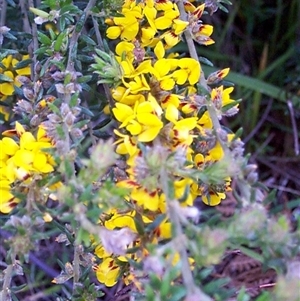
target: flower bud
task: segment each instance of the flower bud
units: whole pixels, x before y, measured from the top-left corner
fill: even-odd
[[[68,112],[64,119],[64,121],[69,128],[71,128],[73,125],[76,118],[75,117],[72,113],[71,111],[69,112]]]
[[[71,133],[71,135],[77,139],[81,138],[83,135],[82,131],[78,128],[72,128]]]
[[[52,114],[48,114],[47,117],[50,122],[54,124],[59,123],[61,122],[61,118],[57,115],[53,113]]]
[[[30,123],[30,125],[34,126],[34,127],[39,125],[41,121],[38,115],[36,114],[31,118]]]
[[[26,98],[31,101],[33,101],[35,97],[33,90],[26,87],[23,88],[23,93]]]
[[[62,103],[61,108],[60,106],[61,114],[64,118],[70,111],[69,105],[65,103]]]

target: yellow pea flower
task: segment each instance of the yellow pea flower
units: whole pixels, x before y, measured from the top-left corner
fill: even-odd
[[[199,81],[201,70],[199,62],[192,58],[183,58],[178,61],[178,65],[180,69],[173,72],[173,75],[172,75],[175,80],[177,84],[182,85],[186,83],[187,80],[191,86],[195,84]]]
[[[118,278],[120,274],[120,267],[116,264],[115,260],[109,257],[104,259],[102,263],[97,267],[96,272],[96,276],[99,282],[103,283],[105,286],[110,287],[114,286],[117,282]]]

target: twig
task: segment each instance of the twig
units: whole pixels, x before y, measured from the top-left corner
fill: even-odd
[[[14,251],[11,255],[11,259],[12,263],[8,265],[6,269],[5,269],[3,282],[2,291],[0,291],[0,300],[11,300],[10,295],[10,287],[13,274],[14,264],[15,260],[15,256]]]
[[[2,0],[1,3],[2,6],[0,16],[0,26],[4,26],[6,21],[6,14],[7,6],[7,2],[6,0]]]
[[[80,256],[79,247],[80,247],[75,241],[74,247],[74,251],[73,268],[74,272],[73,281],[73,293],[75,293],[77,288],[78,282],[79,284],[80,272]]]
[[[230,153],[228,147],[220,137],[220,135],[222,132],[222,128],[217,115],[214,105],[211,100],[207,100],[207,109],[213,124],[216,136],[225,154],[229,157]],[[191,58],[195,59],[200,64],[195,45],[189,28],[187,28],[184,33],[184,34],[188,47]],[[187,19],[187,14],[184,7],[182,0],[178,0],[177,3],[178,8],[180,12],[180,19],[186,21]],[[209,92],[210,88],[208,87],[207,82],[204,75],[204,72],[201,70],[200,76],[199,83],[205,90]]]
[[[243,138],[243,142],[246,143],[257,133],[265,121],[268,116],[272,106],[273,102],[273,100],[271,99],[268,104],[266,109],[262,117],[254,128],[247,136],[244,140]]]
[[[75,30],[72,34],[72,35],[69,46],[69,52],[67,66],[66,70],[70,72],[74,71],[74,60],[76,56],[77,50],[77,42],[83,28],[83,26],[85,23],[90,13],[90,10],[95,6],[96,0],[89,0],[89,1],[83,13],[84,14],[84,18],[83,20],[84,21],[80,20],[81,23],[82,21],[82,27],[78,29],[77,30],[75,25]],[[79,23],[76,24],[79,25]]]
[[[255,160],[260,152],[267,146],[274,137],[275,135],[275,133],[271,133],[267,138],[262,144],[255,152],[252,156],[252,159]]]
[[[37,26],[35,22],[32,22],[31,32],[32,36],[32,46],[30,46],[32,50],[31,56],[33,60],[33,61],[31,69],[31,78],[34,83],[37,82],[38,78],[38,75],[36,71],[35,73],[35,70],[37,62],[37,58],[36,51],[37,51],[39,46],[38,43],[38,39]],[[33,0],[28,0],[29,5],[30,7],[34,7],[34,3]]]
[[[24,32],[29,33],[27,34],[32,34],[32,32],[30,22],[28,16],[28,11],[29,11],[26,5],[27,2],[25,1],[20,1],[20,6],[22,15],[23,23],[23,28]],[[33,55],[33,46],[30,44],[28,47],[28,51],[31,58]]]
[[[287,192],[295,195],[300,196],[300,191],[295,189],[290,188],[280,185],[268,184],[265,186],[279,190],[285,192]]]
[[[94,16],[92,16],[92,20],[94,28],[97,41],[99,47],[100,46],[104,51],[104,45],[101,34],[99,28],[99,26]]]
[[[195,284],[194,279],[189,262],[189,260],[186,248],[186,244],[184,242],[185,237],[183,229],[180,220],[180,218],[176,209],[176,205],[175,200],[171,200],[169,196],[170,195],[168,183],[169,178],[166,171],[163,167],[160,172],[160,178],[162,179],[162,183],[161,183],[164,194],[165,194],[169,217],[171,222],[174,227],[174,234],[173,241],[179,238],[182,243],[176,245],[178,246],[177,250],[180,256],[181,266],[181,272],[184,285],[187,290],[187,296],[195,296],[195,301],[211,301],[211,299],[200,290]]]
[[[289,111],[290,113],[292,125],[293,130],[294,146],[295,155],[298,156],[299,154],[299,145],[298,134],[296,122],[294,113],[293,106],[292,102],[289,99],[287,102]]]

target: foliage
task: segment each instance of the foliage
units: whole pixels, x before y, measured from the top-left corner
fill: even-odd
[[[1,228],[5,257],[3,261],[1,300],[19,300],[37,298],[49,300],[110,300],[121,300],[130,296],[131,300],[249,300],[258,296],[257,300],[298,300],[299,276],[296,271],[299,267],[300,217],[292,224],[287,216],[270,214],[266,206],[272,198],[258,181],[257,168],[244,154],[244,144],[240,138],[241,130],[233,131],[223,120],[239,113],[240,101],[232,99],[234,86],[224,78],[235,81],[228,68],[213,70],[203,65],[210,60],[199,57],[195,43],[201,47],[213,45],[213,26],[203,22],[213,20],[219,9],[228,12],[229,1],[153,1],[101,1],[91,0],[87,3],[65,0],[43,0],[37,8],[33,0],[16,2],[5,0],[1,12],[0,36],[1,52],[0,76],[1,118],[0,162]],[[248,80],[248,87],[258,85],[261,93],[282,99],[275,87],[266,85],[257,79]],[[261,273],[251,284],[236,277],[235,273],[242,273],[253,267]],[[225,219],[220,213],[227,203],[233,203],[233,211]],[[51,250],[55,259],[41,263],[38,256]],[[13,14],[23,16],[23,24],[10,21]],[[45,272],[52,279],[44,282]],[[186,43],[185,49],[180,51],[181,42]],[[263,290],[275,286],[272,291]]]

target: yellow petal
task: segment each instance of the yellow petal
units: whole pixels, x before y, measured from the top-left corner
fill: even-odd
[[[48,173],[53,171],[54,170],[53,166],[48,163],[47,160],[47,155],[42,153],[36,153],[34,156],[33,167],[39,171],[43,173]]]
[[[106,32],[106,36],[110,39],[116,39],[120,36],[121,32],[121,31],[120,27],[116,26],[112,26],[108,28]]]
[[[137,122],[135,120],[131,120],[129,124],[128,124],[126,128],[131,134],[132,135],[136,135],[140,134],[142,130],[142,126]]]
[[[176,124],[177,120],[178,120],[179,114],[178,110],[171,102],[167,107],[165,115],[166,119],[175,124]]]
[[[154,23],[156,28],[160,30],[163,30],[171,27],[172,23],[172,20],[165,17],[166,16],[161,16],[163,17],[160,17],[156,19],[155,19]]]
[[[143,131],[139,136],[138,134],[138,141],[143,142],[148,142],[152,141],[156,138],[160,131],[163,125],[160,127],[152,127]]]
[[[133,109],[131,107],[121,103],[116,103],[116,107],[112,110],[117,120],[121,122],[125,121],[128,116],[130,116],[134,114]]]
[[[162,42],[160,40],[155,47],[154,50],[154,52],[157,58],[160,59],[164,57],[165,55],[165,50]]]
[[[5,154],[11,156],[13,156],[19,148],[19,146],[12,138],[4,137],[0,143],[0,151],[1,153],[0,158]]]
[[[7,96],[13,95],[14,91],[14,88],[12,83],[7,83],[5,82],[0,84],[0,93]]]
[[[211,206],[215,206],[220,204],[222,199],[225,199],[226,195],[223,193],[211,193],[207,196],[203,195],[202,197],[202,201],[207,205]]]
[[[147,126],[162,127],[163,125],[162,121],[155,115],[150,113],[142,113],[138,115],[137,114],[137,119],[139,123],[140,123]]]

